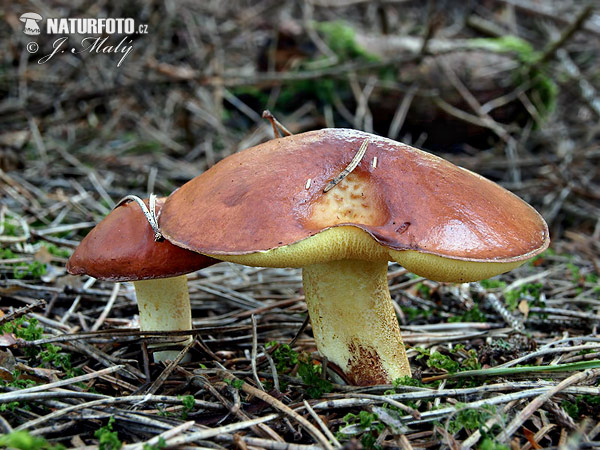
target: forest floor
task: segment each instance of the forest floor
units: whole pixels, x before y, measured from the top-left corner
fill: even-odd
[[[148,449],[173,448],[303,449],[316,448],[480,448],[485,449],[600,448],[600,166],[600,13],[591,1],[488,0],[483,2],[393,0],[376,2],[358,0],[85,2],[14,1],[0,12],[0,447],[25,449],[52,448]],[[496,181],[538,209],[549,225],[552,242],[548,250],[516,270],[483,282],[458,285],[435,282],[413,275],[395,263],[389,265],[389,281],[414,377],[372,387],[349,386],[317,353],[303,295],[299,269],[267,269],[220,263],[188,276],[194,326],[189,362],[152,363],[147,344],[169,337],[139,332],[135,294],[130,283],[105,282],[66,274],[65,263],[80,240],[126,195],[167,195],[226,156],[273,138],[272,128],[260,115],[267,108],[294,134],[327,126],[357,128],[423,148]],[[81,35],[70,35],[68,45],[78,51],[53,54],[58,36],[41,35],[26,36],[20,16],[29,10],[50,17],[133,17],[144,33],[131,36],[131,52],[84,49]],[[123,36],[110,35],[104,46],[117,45]]]

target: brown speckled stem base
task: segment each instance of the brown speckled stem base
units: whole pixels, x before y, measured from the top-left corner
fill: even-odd
[[[387,261],[371,262],[352,260],[344,260],[307,266],[303,268],[303,284],[313,331],[319,352],[342,369],[352,384],[359,385],[368,385],[389,383],[400,377],[411,375],[410,368],[387,284]]]

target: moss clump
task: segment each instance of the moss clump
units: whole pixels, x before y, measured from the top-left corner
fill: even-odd
[[[377,56],[368,52],[357,43],[354,29],[348,24],[342,21],[331,21],[329,22],[320,22],[313,25],[318,33],[322,35],[326,43],[339,59],[340,62],[351,60],[360,59],[367,61],[374,62],[380,60]]]
[[[521,69],[517,71],[515,81],[518,85],[529,82],[531,86],[528,93],[538,110],[540,117],[545,118],[555,110],[558,93],[558,88],[555,82],[543,72],[542,68],[537,67],[536,63],[540,60],[541,53],[535,50],[527,41],[512,35],[508,35],[496,38],[483,38],[471,39],[469,42],[474,48],[487,50],[499,53],[513,53],[519,60],[522,64]]]

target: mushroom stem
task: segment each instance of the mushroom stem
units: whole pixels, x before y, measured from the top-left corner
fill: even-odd
[[[387,261],[372,262],[355,260],[342,260],[311,265],[303,267],[303,284],[314,335],[319,352],[342,369],[352,385],[368,385],[389,383],[400,377],[412,375],[388,287],[387,276]]]
[[[134,285],[138,304],[140,327],[140,331],[164,331],[187,330],[192,329],[191,309],[186,276],[182,275],[175,277],[134,281]],[[156,362],[174,359],[178,355],[179,349],[154,351],[153,355]],[[183,347],[191,341],[192,337],[188,336],[174,343]],[[149,347],[155,349],[167,346],[171,347],[174,344],[156,344]]]

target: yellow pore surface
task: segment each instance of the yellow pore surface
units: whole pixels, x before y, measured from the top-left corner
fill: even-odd
[[[313,264],[350,259],[372,261],[396,261],[408,270],[416,274],[436,281],[457,282],[475,281],[491,277],[512,270],[526,261],[508,262],[487,262],[458,260],[412,250],[395,250],[378,243],[369,233],[355,226],[338,224],[354,224],[368,227],[382,225],[388,220],[388,213],[383,203],[377,196],[374,189],[365,177],[352,173],[330,191],[313,203],[309,215],[304,221],[305,225],[316,229],[323,228],[324,230],[315,235],[298,242],[270,250],[241,255],[209,255],[218,259],[251,266],[274,267],[302,267]]]

